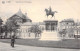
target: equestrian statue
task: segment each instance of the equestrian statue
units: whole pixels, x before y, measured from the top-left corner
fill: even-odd
[[[54,19],[55,18],[54,14],[58,12],[56,11],[52,11],[51,6],[49,9],[45,9],[47,17],[50,15],[52,16],[51,19],[54,15]]]

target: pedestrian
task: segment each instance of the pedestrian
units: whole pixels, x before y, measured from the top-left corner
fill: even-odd
[[[15,40],[15,36],[13,35],[11,38],[11,46],[14,47]]]

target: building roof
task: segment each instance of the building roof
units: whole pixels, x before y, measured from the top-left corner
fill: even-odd
[[[23,14],[20,8],[19,11],[14,15],[17,15],[22,18],[25,19],[29,19],[28,16]]]
[[[43,22],[28,22],[24,23],[19,23],[20,26],[26,26],[37,25],[45,25],[45,23]]]
[[[11,19],[16,16],[17,16],[22,19],[29,20],[30,20],[28,16],[23,14],[20,8],[19,10],[16,14],[12,15],[9,19]]]
[[[77,26],[80,26],[80,22],[78,22],[74,24]]]
[[[72,19],[65,19],[63,20],[59,23],[66,22],[74,22],[74,20]]]
[[[25,23],[19,23],[20,26],[30,26],[34,24],[31,22],[27,22]]]
[[[41,25],[45,25],[45,22],[40,22],[37,24]]]

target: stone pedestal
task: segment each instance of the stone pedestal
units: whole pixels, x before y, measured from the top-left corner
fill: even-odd
[[[57,34],[59,33],[55,32],[57,31],[51,32],[44,31],[42,34],[41,39],[39,40],[43,40],[54,41],[59,41],[60,39]]]
[[[43,32],[40,40],[47,40],[50,41],[48,40],[55,41],[59,41],[60,39],[58,36],[57,28],[58,22],[57,20],[46,20],[44,21],[45,23],[45,30]]]

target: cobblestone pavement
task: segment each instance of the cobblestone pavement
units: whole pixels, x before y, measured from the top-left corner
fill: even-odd
[[[69,49],[57,48],[51,48],[39,47],[28,46],[20,45],[15,45],[15,47],[13,48],[9,45],[11,44],[5,43],[1,43],[0,41],[0,51],[80,51],[80,49]]]

